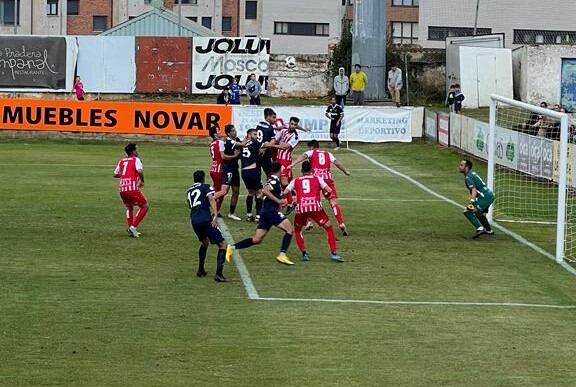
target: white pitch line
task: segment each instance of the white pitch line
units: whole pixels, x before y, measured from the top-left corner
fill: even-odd
[[[493,307],[514,307],[537,308],[562,309],[576,309],[576,305],[557,305],[541,304],[519,303],[493,302],[466,302],[434,301],[392,301],[370,300],[333,299],[284,298],[266,297],[262,297],[257,300],[262,301],[307,302],[312,303],[337,303],[360,304],[398,305],[403,306],[407,305],[422,306],[470,306]]]
[[[343,201],[374,201],[397,202],[442,202],[442,200],[438,199],[405,199],[383,198],[356,198],[352,197],[348,198],[343,197],[339,197],[338,200]]]
[[[459,208],[463,208],[462,205],[436,192],[409,176],[402,173],[379,162],[373,158],[361,152],[354,149],[350,149],[348,150],[366,159],[372,163],[386,170],[391,173],[404,179],[415,185],[421,189],[438,198]],[[519,242],[525,245],[539,253],[556,262],[555,256],[519,235],[508,229],[494,222],[493,226]],[[576,276],[576,269],[563,261],[559,265],[572,274]]]
[[[251,277],[245,264],[238,250],[234,250],[233,257],[235,265],[239,273],[245,289],[247,293],[249,299],[254,300],[259,300],[260,297],[252,281]],[[228,244],[235,244],[234,240],[225,223],[222,219],[218,219],[219,226],[221,230],[222,234],[226,240]]]

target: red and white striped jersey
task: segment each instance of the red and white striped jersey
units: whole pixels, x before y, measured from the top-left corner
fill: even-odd
[[[276,133],[276,140],[280,145],[285,144],[291,145],[286,149],[278,149],[276,157],[276,160],[280,162],[283,161],[292,161],[292,154],[294,149],[297,145],[299,141],[298,135],[295,131],[293,132],[288,129],[284,129]]]
[[[119,161],[113,173],[120,176],[119,189],[120,192],[140,191],[139,185],[141,180],[141,174],[143,171],[143,166],[141,160],[137,157],[127,157]]]
[[[336,160],[334,156],[330,152],[325,150],[314,149],[308,151],[305,153],[310,161],[312,169],[314,175],[326,180],[332,180],[331,169],[331,164]]]
[[[306,175],[297,177],[289,183],[286,189],[291,191],[295,189],[297,202],[296,212],[299,213],[316,212],[322,210],[321,197],[322,189],[327,186],[326,182],[320,177],[312,175]]]
[[[210,145],[210,154],[212,159],[212,163],[210,172],[222,172],[222,162],[223,162],[221,154],[224,150],[224,141],[217,139],[219,140],[213,140]]]

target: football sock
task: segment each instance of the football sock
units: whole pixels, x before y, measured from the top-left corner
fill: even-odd
[[[301,251],[302,255],[303,256],[304,256],[308,253],[306,252],[308,251],[305,250]]]
[[[337,147],[340,147],[340,142],[339,138],[334,139],[335,142]]]
[[[236,209],[236,204],[231,204],[230,207],[229,213],[232,214],[234,214]]]
[[[491,231],[491,227],[489,222],[485,215],[482,213],[477,213],[476,216],[482,225],[486,230],[487,231]]]
[[[256,214],[259,215],[262,207],[263,201],[261,198],[256,198]]]
[[[253,241],[252,238],[247,238],[243,240],[239,242],[232,246],[236,249],[243,249],[251,247],[253,245]]]
[[[282,253],[286,253],[290,245],[292,239],[292,235],[287,233],[285,233],[282,240],[280,252]]]
[[[464,214],[465,217],[471,222],[476,229],[477,229],[483,226],[481,224],[480,222],[474,213],[469,211],[465,211]]]
[[[207,254],[207,250],[208,248],[202,244],[199,247],[198,253],[199,259],[198,271],[203,272],[204,270],[205,262]]]
[[[344,221],[341,209],[339,205],[337,204],[336,204],[332,206],[333,212],[337,220],[338,224],[340,224],[344,223]]]
[[[246,198],[246,209],[248,214],[252,214],[253,203],[254,197],[253,195],[248,195]]]
[[[300,251],[305,251],[305,243],[302,235],[302,231],[301,228],[296,228],[295,231],[294,235],[296,240],[297,245]]]
[[[333,252],[337,250],[336,243],[336,236],[335,238],[334,230],[332,226],[330,226],[326,228],[327,236],[328,243],[330,251]]]
[[[225,256],[226,250],[224,249],[219,249],[217,255],[217,264],[216,275],[221,276],[223,275],[223,268],[225,260]]]
[[[134,212],[132,207],[126,209],[126,219],[128,226],[129,227],[131,227],[133,225],[134,219]]]
[[[133,223],[134,228],[135,227],[138,227],[139,225],[145,217],[148,211],[148,207],[142,207],[144,208],[140,208]]]

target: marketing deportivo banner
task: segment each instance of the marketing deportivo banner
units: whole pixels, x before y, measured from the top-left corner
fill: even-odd
[[[0,36],[0,87],[20,89],[24,88],[57,90],[66,89],[67,59],[67,47],[66,38],[58,37],[16,36]]]
[[[265,94],[269,75],[270,49],[270,40],[258,38],[195,37],[192,41],[193,45],[192,66],[192,92],[196,94],[217,94],[232,84],[234,77],[239,79],[239,85],[244,86],[252,73],[256,74],[262,86],[262,94]]]

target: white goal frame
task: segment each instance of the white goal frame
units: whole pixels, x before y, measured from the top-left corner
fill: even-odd
[[[495,171],[496,131],[497,107],[499,103],[523,109],[532,112],[554,118],[561,122],[560,133],[559,164],[556,233],[556,247],[555,256],[556,262],[561,263],[565,260],[565,255],[566,209],[567,174],[568,156],[568,128],[569,118],[567,114],[546,109],[497,95],[490,95],[490,102],[489,130],[488,143],[488,166],[487,183],[489,188],[494,190]],[[493,210],[491,206],[488,217],[491,221],[493,217]],[[496,200],[498,200],[498,192],[495,192]]]

